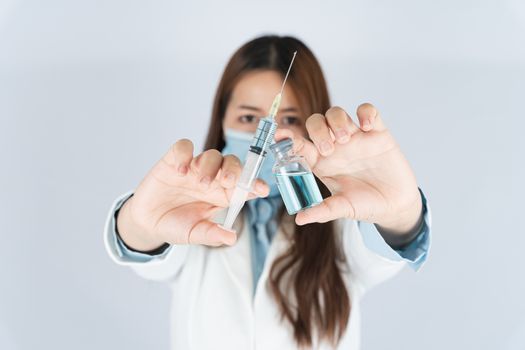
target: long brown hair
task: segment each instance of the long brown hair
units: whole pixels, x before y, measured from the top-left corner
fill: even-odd
[[[324,339],[336,347],[347,326],[350,312],[350,299],[338,263],[345,263],[345,258],[332,221],[325,223],[314,223],[301,226],[295,225],[289,249],[275,260],[270,270],[269,287],[280,309],[282,318],[286,318],[291,323],[298,346],[312,347],[315,334],[319,334],[319,340]],[[288,67],[293,52],[297,50],[298,54],[288,80],[298,99],[303,113],[308,116],[314,113],[325,113],[330,106],[328,91],[321,67],[313,54],[304,43],[294,37],[263,36],[246,43],[234,53],[225,68],[216,93],[212,111],[211,121],[204,149],[221,149],[225,146],[222,126],[225,112],[235,85],[245,73],[255,70],[272,70],[284,75]],[[324,199],[331,194],[323,183],[316,178]]]

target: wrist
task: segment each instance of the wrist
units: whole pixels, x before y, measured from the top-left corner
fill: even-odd
[[[133,195],[127,199],[119,210],[115,214],[117,235],[119,236],[124,245],[134,251],[141,252],[147,252],[154,251],[166,244],[165,242],[155,239],[148,234],[146,229],[143,228],[134,221],[131,210],[134,197]]]
[[[398,219],[387,222],[375,223],[376,227],[387,243],[392,246],[398,248],[411,242],[419,233],[424,223],[424,216],[423,205],[421,197],[418,192],[418,200],[406,210],[402,214],[398,214]]]

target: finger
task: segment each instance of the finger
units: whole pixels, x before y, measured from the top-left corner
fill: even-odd
[[[276,142],[280,141],[286,138],[291,138],[294,144],[294,148],[296,144],[296,138],[298,137],[291,129],[283,128],[277,128],[276,132],[275,133],[274,138]]]
[[[227,189],[231,189],[235,187],[242,171],[242,165],[240,161],[236,156],[232,155],[226,155],[223,159],[221,170],[222,174],[220,176],[221,185]],[[266,197],[269,193],[269,188],[268,184],[264,181],[260,179],[255,179],[252,190],[249,195],[248,199],[259,197]]]
[[[270,189],[268,184],[263,180],[259,178],[255,180],[252,193],[256,195],[258,197],[264,197],[268,196]]]
[[[163,160],[169,165],[175,169],[178,175],[183,176],[187,174],[193,155],[194,148],[193,144],[190,140],[186,139],[180,139],[170,147],[170,150],[164,155]]]
[[[193,203],[189,205],[185,205],[175,208],[164,215],[155,227],[155,231],[158,237],[167,242],[173,244],[204,244],[211,245],[230,244],[236,240],[232,234],[216,228],[216,224],[208,219],[222,208],[216,207],[208,203],[202,202],[200,203]],[[208,213],[210,217],[202,217],[203,213]]]
[[[200,185],[204,188],[208,188],[211,183],[213,179],[215,179],[220,168],[223,160],[223,158],[220,152],[214,149],[210,149],[205,151],[193,160],[193,166],[198,177]]]
[[[260,197],[265,197],[269,195],[270,189],[267,183],[264,181],[260,179],[256,179],[253,184],[252,189],[248,194],[246,200],[249,200],[254,199]],[[226,191],[227,191],[228,203],[233,195],[233,191],[235,190],[235,186],[231,187],[233,188],[227,188]]]
[[[369,130],[383,131],[387,129],[383,122],[378,110],[370,103],[363,103],[358,107],[357,111],[357,115],[359,119],[360,124],[363,131],[371,131]]]
[[[235,187],[235,186],[240,175],[242,170],[242,165],[238,157],[231,155],[227,155],[223,157],[222,165],[220,171],[220,182],[222,187],[229,189]]]
[[[317,113],[312,115],[307,119],[306,124],[306,128],[308,132],[310,138],[313,142],[321,155],[326,156],[330,155],[334,150],[334,144],[326,119],[322,114]]]
[[[314,144],[300,135],[296,134],[290,129],[277,129],[275,135],[275,140],[279,141],[286,138],[291,138],[293,143],[293,153],[304,157],[309,166],[313,169],[317,163],[319,159],[319,154],[318,150]]]
[[[219,246],[223,244],[232,245],[236,242],[237,236],[234,231],[230,231],[220,227],[218,224],[207,220],[203,220],[196,223],[190,231],[188,235],[188,244],[199,244],[213,246]]]
[[[355,218],[355,211],[351,204],[347,199],[341,196],[333,195],[323,200],[323,202],[315,206],[299,212],[296,216],[295,221],[298,225],[302,225],[314,222],[322,223],[341,218]]]
[[[337,142],[341,144],[347,143],[350,139],[351,135],[356,132],[359,128],[354,123],[351,118],[344,109],[334,106],[328,110],[325,114],[326,120],[335,137]]]
[[[268,196],[270,191],[269,186],[264,181],[260,179],[256,179],[253,186],[252,191],[248,192],[247,200],[255,199],[255,198]],[[228,190],[228,198],[230,198],[230,200],[233,194],[234,188]]]
[[[221,186],[227,189],[234,189],[238,181],[242,171],[242,164],[238,157],[231,155],[225,155],[223,159],[222,165],[218,175],[220,179]],[[260,179],[255,179],[252,187],[252,191],[248,194],[248,199],[251,199],[259,197],[266,197],[269,193],[269,188],[268,184],[264,181]]]

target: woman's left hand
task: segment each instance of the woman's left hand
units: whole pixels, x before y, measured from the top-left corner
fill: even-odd
[[[332,195],[324,200],[321,204],[298,213],[294,221],[299,225],[315,222],[325,222],[341,218],[351,218],[375,223],[381,231],[396,235],[410,234],[422,221],[422,201],[414,174],[395,140],[384,124],[377,109],[370,104],[363,104],[356,110],[360,125],[356,125],[352,119],[342,108],[332,107],[324,114],[314,114],[307,119],[306,128],[311,141],[286,129],[278,129],[275,136],[276,141],[290,136],[294,143],[293,149],[295,153],[304,157],[317,177],[327,186]]]

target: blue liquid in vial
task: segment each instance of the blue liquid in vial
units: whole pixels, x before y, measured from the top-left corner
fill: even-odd
[[[323,199],[319,190],[318,186],[312,173],[310,172],[301,172],[299,173],[275,174],[276,181],[285,205],[288,213],[291,215],[296,213],[301,210],[308,208],[321,203]]]

